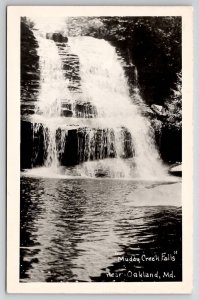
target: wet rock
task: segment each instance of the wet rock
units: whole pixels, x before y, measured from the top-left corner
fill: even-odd
[[[104,170],[103,168],[98,168],[100,169],[97,169],[95,173],[95,177],[107,177],[105,178],[110,177],[108,170]]]
[[[22,64],[21,65],[20,84],[21,100],[24,105],[27,101],[27,106],[29,101],[33,102],[37,100],[38,96],[39,86],[40,75],[39,64],[39,57],[37,53],[38,43],[35,38],[33,33],[33,29],[27,24],[25,19],[23,18],[21,22],[21,44],[20,51]],[[21,109],[22,115],[29,112],[27,111],[25,105]],[[34,107],[31,107],[30,114],[34,113]]]
[[[62,108],[61,115],[61,116],[68,117],[72,117],[73,116],[73,112],[71,110],[63,109]]]
[[[97,116],[97,110],[95,106],[89,102],[85,103],[77,103],[75,107],[76,115],[77,117],[84,118],[93,118]]]
[[[37,132],[33,132],[33,125],[31,122],[27,121],[21,121],[21,142],[20,146],[21,152],[21,169],[25,169],[30,168],[37,166],[41,166],[44,165],[45,154],[44,151],[45,147],[44,142],[44,137],[42,125]]]
[[[159,146],[159,150],[161,154],[162,159],[166,162],[171,163],[181,162],[182,160],[182,129],[178,130],[175,128],[168,128],[167,126],[163,126],[161,130],[160,137]]]
[[[174,165],[169,169],[169,173],[176,176],[180,176],[181,178],[182,174],[182,164],[178,163],[180,164],[176,164]]]
[[[153,104],[152,103],[151,108],[157,115],[162,116],[166,116],[166,114],[167,116],[166,111],[164,107],[160,105]]]
[[[57,43],[64,43],[68,42],[68,38],[62,34],[60,33],[47,33],[46,36],[47,39],[51,39],[55,41]]]

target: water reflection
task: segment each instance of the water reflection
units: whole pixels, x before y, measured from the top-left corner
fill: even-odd
[[[146,252],[151,255],[155,253],[178,251],[176,263],[171,265],[167,264],[166,269],[179,269],[175,280],[180,280],[181,272],[181,209],[177,200],[180,196],[180,183],[167,184],[111,180],[88,180],[72,179],[74,180],[21,178],[21,227],[20,278],[22,282],[44,281],[48,282],[75,281],[104,281],[115,280],[115,278],[107,278],[106,271],[117,272],[128,267],[132,268],[143,267],[146,271],[155,266],[150,264],[118,263],[118,256],[126,256],[139,255]],[[163,206],[147,203],[149,194],[158,195],[158,200],[162,202]],[[160,271],[165,266],[156,264]],[[168,199],[168,190],[169,192],[172,199]],[[128,280],[137,281],[132,278]]]

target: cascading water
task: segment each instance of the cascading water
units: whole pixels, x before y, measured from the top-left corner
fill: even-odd
[[[60,56],[59,56],[57,47],[54,41],[46,38],[46,36],[41,34],[41,32],[36,32],[35,35],[39,45],[38,50],[40,73],[40,88],[38,100],[36,113],[41,115],[41,123],[34,123],[34,131],[37,132],[40,126],[42,126],[44,137],[44,141],[46,153],[45,166],[50,167],[55,170],[59,167],[59,162],[58,158],[59,154],[57,144],[56,142],[57,124],[58,119],[61,115],[61,105],[65,98],[70,102],[70,94],[67,86],[67,82],[64,77],[62,69],[62,62]],[[64,135],[61,135],[61,141],[62,149],[64,146]]]
[[[73,127],[84,132],[84,142],[78,142],[79,164],[75,167],[78,175],[92,177],[101,176],[131,178],[156,178],[165,174],[154,142],[153,134],[149,121],[142,116],[136,103],[136,97],[140,97],[138,88],[135,89],[135,95],[131,98],[121,60],[114,47],[104,40],[90,37],[70,37],[67,45],[63,43],[62,48],[69,47],[71,52],[79,58],[80,78],[81,91],[75,99],[69,88],[69,82],[64,76],[62,60],[64,55],[60,56],[58,47],[53,40],[46,39],[46,35],[36,30],[35,35],[39,45],[38,49],[40,73],[40,91],[37,106],[37,113],[33,116],[35,132],[42,126],[44,133],[44,144],[46,156],[44,165],[53,172],[59,172],[60,163],[59,156],[64,151],[66,135]],[[62,109],[63,103],[70,104],[71,117],[62,117]],[[76,108],[82,106],[87,108],[86,113],[80,113]],[[62,131],[58,143],[57,136],[58,129]]]
[[[86,101],[90,101],[96,108],[97,112],[97,116],[100,120],[102,127],[113,128],[115,135],[115,148],[117,161],[112,160],[101,162],[102,166],[108,166],[118,174],[118,166],[120,170],[120,176],[125,177],[131,177],[140,176],[144,178],[155,177],[163,174],[163,168],[156,148],[154,143],[153,134],[149,121],[140,114],[139,108],[130,97],[127,82],[123,68],[115,49],[106,41],[102,39],[97,39],[90,37],[76,37],[69,39],[69,44],[73,52],[78,55],[80,62],[80,73],[83,97]],[[129,161],[123,160],[123,146],[124,142],[123,128],[130,132],[134,157]],[[92,162],[92,168],[99,164],[99,162]],[[136,77],[137,82],[137,71],[135,68]]]

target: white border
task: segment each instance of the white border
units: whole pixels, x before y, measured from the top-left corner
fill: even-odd
[[[90,293],[94,294],[98,293],[102,294],[107,293],[123,294],[128,293],[139,293],[143,294],[150,293],[191,293],[192,289],[193,257],[192,248],[193,250],[193,138],[193,32],[192,15],[193,11],[191,6],[164,6],[160,7],[154,6],[146,7],[142,6],[75,6],[9,6],[7,9],[7,292],[12,293]],[[148,282],[143,283],[139,282],[99,283],[19,283],[19,250],[20,206],[20,16],[46,16],[50,17],[56,16],[64,16],[182,16],[182,72],[183,84],[182,88],[183,94],[183,173],[182,196],[183,218],[183,282],[156,282],[152,283]]]

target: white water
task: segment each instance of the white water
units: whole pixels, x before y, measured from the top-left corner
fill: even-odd
[[[40,87],[38,100],[37,105],[37,114],[40,114],[42,116],[41,121],[43,127],[45,144],[47,155],[45,163],[45,167],[51,167],[55,172],[59,165],[57,145],[56,144],[56,132],[57,128],[56,120],[60,117],[61,113],[61,106],[62,102],[66,99],[71,103],[70,94],[68,88],[68,83],[65,79],[62,69],[62,62],[58,52],[57,46],[53,40],[46,39],[45,34],[36,31],[34,34],[38,42],[39,48],[38,46],[37,52],[39,57],[40,79]],[[34,127],[35,133],[41,125],[35,122]],[[64,147],[64,139],[62,139],[61,142]]]
[[[142,116],[139,110],[139,106],[135,104],[135,99],[131,99],[127,82],[120,58],[118,56],[114,47],[104,40],[97,39],[90,37],[78,37],[70,38],[68,43],[72,53],[78,56],[80,64],[80,69],[81,87],[82,91],[81,98],[82,103],[90,103],[96,108],[97,114],[96,119],[65,118],[61,117],[61,106],[63,102],[71,103],[73,112],[75,108],[75,104],[68,88],[68,83],[64,76],[61,57],[59,56],[58,49],[54,41],[46,39],[44,34],[39,31],[34,33],[39,45],[38,54],[40,58],[39,62],[41,79],[37,113],[33,118],[36,132],[41,125],[44,129],[45,145],[47,154],[45,165],[48,169],[48,173],[59,173],[60,168],[58,156],[64,147],[64,134],[62,134],[61,142],[62,146],[59,152],[56,141],[56,132],[58,128],[62,128],[66,134],[69,129],[75,127],[84,128],[86,122],[88,127],[87,135],[88,161],[76,167],[78,175],[82,176],[95,177],[97,173],[104,174],[114,178],[156,178],[163,177],[165,173],[156,148],[153,137],[153,133],[148,120]],[[115,138],[114,144],[116,157],[104,159],[100,155],[98,160],[91,161],[90,158],[92,154],[92,144],[96,143],[95,138],[94,129],[113,129]],[[125,140],[122,127],[130,133],[132,140],[132,149],[135,154],[133,158],[123,159]],[[107,136],[108,152],[110,149],[110,136]],[[40,119],[39,125],[36,120]]]
[[[76,37],[69,39],[69,44],[72,52],[78,55],[80,62],[80,74],[83,94],[85,99],[95,105],[97,109],[98,117],[103,119],[108,128],[113,128],[116,134],[116,139],[115,143],[118,161],[114,162],[112,167],[117,169],[122,167],[126,170],[122,172],[124,176],[140,176],[144,178],[162,176],[164,172],[157,150],[154,143],[153,134],[149,121],[140,115],[139,108],[130,97],[126,78],[121,64],[115,49],[106,41],[102,39],[96,39],[92,37]],[[125,127],[131,134],[135,151],[135,155],[134,159],[130,165],[126,163],[121,157],[122,153],[122,145],[123,141],[121,127]],[[99,162],[90,162],[91,171]],[[106,164],[106,162],[100,162],[100,164]]]

